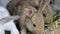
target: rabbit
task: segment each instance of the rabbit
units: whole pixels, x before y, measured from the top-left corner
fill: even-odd
[[[14,20],[13,20],[9,21],[9,22],[4,24],[3,27],[4,31],[5,30],[11,31],[11,34],[19,34],[18,28],[17,30],[15,23],[14,24]],[[7,9],[3,7],[0,6],[0,19],[2,19],[2,18],[10,16],[10,15]]]

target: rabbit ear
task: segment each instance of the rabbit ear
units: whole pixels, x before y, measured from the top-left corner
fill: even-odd
[[[39,10],[38,10],[41,14],[44,9],[45,9],[46,5],[48,5],[50,2],[50,0],[42,0],[39,6]]]
[[[15,20],[20,18],[20,16],[10,16],[0,19],[0,23],[3,24],[12,20]]]

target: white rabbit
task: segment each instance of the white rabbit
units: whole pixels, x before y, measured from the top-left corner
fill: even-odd
[[[6,30],[11,31],[11,34],[19,34],[19,32],[14,23],[14,20],[13,20],[9,21],[9,22],[2,25],[1,24],[0,31],[3,31],[1,32],[0,33],[0,34],[4,34],[3,30]],[[8,10],[5,8],[0,6],[0,19],[10,16]],[[0,21],[0,23],[1,23],[1,22]]]

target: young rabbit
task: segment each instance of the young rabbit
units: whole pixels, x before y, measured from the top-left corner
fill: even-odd
[[[6,23],[2,26],[1,27],[2,30],[6,30],[11,31],[11,34],[19,34],[18,28],[17,30],[15,23],[14,24],[14,20],[12,20],[10,21],[7,23]],[[7,9],[3,7],[0,6],[0,19],[10,16],[10,15]],[[4,34],[3,32],[2,34]]]

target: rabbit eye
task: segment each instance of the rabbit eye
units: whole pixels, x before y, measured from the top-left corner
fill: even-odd
[[[37,27],[35,26],[37,25],[33,24],[34,27]]]
[[[47,17],[45,16],[47,15],[43,14],[44,17]]]

